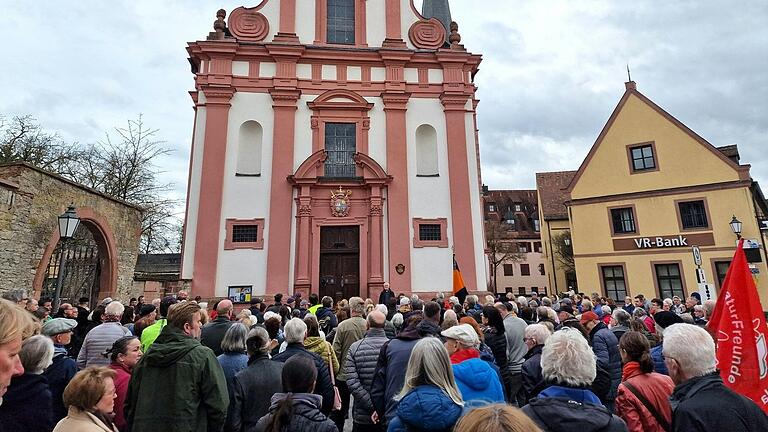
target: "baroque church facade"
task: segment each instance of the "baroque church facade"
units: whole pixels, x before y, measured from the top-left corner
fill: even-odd
[[[353,295],[376,298],[387,281],[396,293],[450,293],[454,254],[469,291],[485,290],[486,279],[480,171],[474,78],[482,57],[466,51],[450,14],[448,1],[424,1],[420,12],[411,0],[264,0],[254,7],[219,12],[208,39],[187,44],[196,86],[191,93],[195,111],[182,259],[182,279],[191,279],[193,293],[206,297],[288,294],[299,292],[348,298]]]

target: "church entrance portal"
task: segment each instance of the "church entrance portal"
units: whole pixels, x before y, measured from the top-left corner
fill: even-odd
[[[320,242],[320,272],[319,291],[320,297],[329,296],[337,301],[343,298],[347,299],[351,297],[360,295],[360,231],[359,226],[338,226],[334,227],[321,227]]]

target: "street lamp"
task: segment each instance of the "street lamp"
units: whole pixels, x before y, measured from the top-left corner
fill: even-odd
[[[80,223],[80,219],[77,214],[74,206],[70,205],[65,213],[58,217],[58,225],[61,244],[59,250],[59,264],[58,268],[56,289],[54,293],[53,304],[53,310],[58,311],[64,278],[64,263],[66,250],[65,246],[67,241],[73,237]]]
[[[729,224],[733,233],[737,236],[737,239],[741,239],[742,226],[742,222],[737,219],[735,215],[733,215],[732,219]]]

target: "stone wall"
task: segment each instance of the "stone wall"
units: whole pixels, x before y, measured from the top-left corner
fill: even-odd
[[[141,213],[139,209],[126,203],[109,198],[99,193],[55,175],[25,164],[0,165],[0,293],[15,288],[22,288],[32,292],[36,273],[41,266],[45,267],[48,263],[43,261],[43,256],[58,228],[57,217],[63,213],[70,204],[94,215],[105,225],[105,229],[112,233],[116,252],[117,272],[116,292],[106,292],[107,287],[101,286],[100,298],[108,294],[123,300],[140,293],[134,293],[133,276],[138,250],[141,227]],[[103,258],[100,266],[110,265]]]

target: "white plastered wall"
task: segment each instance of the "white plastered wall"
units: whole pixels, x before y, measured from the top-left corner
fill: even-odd
[[[448,166],[446,129],[443,108],[438,99],[421,99],[413,98],[409,100],[406,118],[408,161],[408,176],[409,212],[410,216],[409,225],[411,244],[412,290],[416,292],[433,292],[437,291],[450,292],[452,288],[452,248],[453,244],[450,188]],[[437,132],[438,165],[439,177],[417,177],[416,154],[415,145],[416,129],[423,124],[430,124]],[[413,248],[413,218],[446,218],[448,222],[446,232],[449,248],[429,247]]]
[[[366,42],[369,47],[381,47],[383,42],[386,37],[386,18],[385,1],[366,1]]]
[[[220,251],[217,268],[216,289],[216,296],[228,296],[227,287],[233,285],[253,285],[254,295],[263,294],[266,283],[266,265],[270,223],[269,216],[269,207],[271,188],[272,143],[274,124],[274,116],[270,94],[239,92],[233,96],[229,116],[225,164],[224,189],[222,199],[222,216],[220,230]],[[235,177],[239,131],[241,125],[248,120],[257,121],[263,128],[261,177]],[[257,250],[249,249],[224,250],[226,218],[248,219],[261,218],[265,219],[264,240],[264,249]]]
[[[367,101],[374,104],[373,108],[369,111],[370,123],[370,129],[368,135],[368,155],[381,165],[387,171],[387,160],[386,156],[387,152],[386,143],[386,116],[384,110],[383,100],[378,97],[365,97]]]
[[[192,159],[188,197],[184,245],[182,269],[181,278],[189,280],[193,278],[193,268],[195,249],[198,210],[202,170],[202,165],[206,119],[207,112],[205,106],[199,106],[197,109],[195,126]],[[203,92],[198,92],[198,103],[202,104],[206,102]]]
[[[314,95],[302,95],[297,102],[297,107],[295,121],[295,131],[294,158],[293,171],[295,172],[298,168],[312,153],[312,137],[311,120],[312,112],[306,103],[313,101],[318,96]]]
[[[411,0],[401,0],[401,19],[402,39],[406,42],[407,48],[411,49],[415,49],[417,48],[413,45],[408,36],[408,32],[412,24],[421,19],[417,16],[416,16],[411,8]]]
[[[302,0],[297,1],[296,16],[296,33],[301,44],[308,45],[313,45],[315,38],[315,2],[310,0]]]
[[[268,1],[264,6],[259,12],[264,15],[267,19],[269,23],[269,30],[267,35],[264,42],[271,42],[276,34],[279,28],[279,17],[280,1]]]
[[[483,253],[484,249],[483,217],[480,202],[480,185],[478,181],[478,165],[476,149],[474,123],[472,108],[473,110],[471,98],[467,103],[466,107],[467,111],[465,115],[466,144],[468,166],[470,197],[469,205],[471,209],[473,232],[473,236],[476,273],[476,290],[486,290],[487,286],[486,282],[488,279],[487,273],[489,268],[486,255]]]

